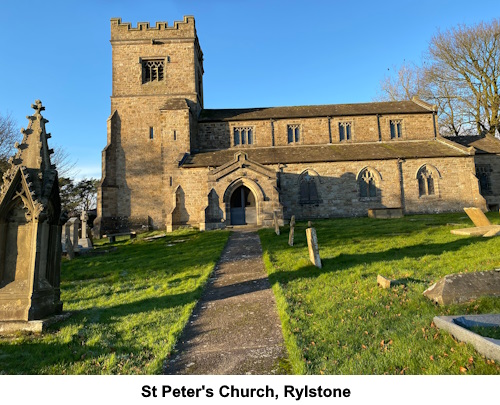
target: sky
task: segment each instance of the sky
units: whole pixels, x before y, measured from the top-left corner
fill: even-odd
[[[31,104],[39,98],[46,107],[44,116],[50,121],[46,129],[53,134],[49,146],[62,148],[75,165],[77,178],[101,178],[101,151],[106,145],[106,120],[110,114],[111,72],[110,19],[116,17],[131,23],[165,21],[172,25],[174,21],[182,21],[184,15],[193,15],[204,58],[204,108],[235,108],[370,102],[377,97],[381,80],[403,62],[419,62],[423,59],[430,40],[439,30],[445,31],[460,24],[471,25],[497,17],[500,11],[498,0],[410,1],[384,1],[206,0],[87,0],[83,1],[63,0],[0,0],[0,115],[10,114],[20,128],[28,126],[26,116],[32,113]]]

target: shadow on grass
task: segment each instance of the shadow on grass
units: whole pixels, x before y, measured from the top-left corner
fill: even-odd
[[[196,302],[201,294],[203,287],[200,286],[190,292],[143,299],[138,301],[110,306],[77,311],[72,311],[72,316],[67,320],[59,324],[54,325],[43,335],[56,334],[64,327],[78,326],[78,332],[73,334],[70,341],[63,344],[54,342],[52,338],[46,342],[32,335],[26,335],[27,341],[14,345],[0,345],[0,358],[16,358],[16,360],[7,362],[0,361],[0,371],[10,374],[21,374],[25,373],[34,374],[43,373],[44,369],[53,365],[66,363],[74,365],[80,362],[90,362],[96,365],[103,361],[103,357],[112,354],[127,356],[142,349],[137,341],[122,337],[125,332],[121,332],[112,324],[120,323],[130,316],[138,314],[178,307],[182,307]],[[106,343],[105,339],[101,339],[97,344],[87,345],[85,340],[93,338],[88,334],[93,329],[100,329],[107,328],[107,332],[113,335],[112,342]],[[92,374],[96,374],[95,370]]]
[[[333,258],[322,259],[323,268],[319,269],[311,265],[306,266],[296,270],[273,272],[269,277],[271,284],[278,282],[284,284],[298,279],[315,278],[323,274],[344,271],[361,264],[369,265],[378,262],[387,262],[405,259],[406,258],[419,258],[423,256],[430,255],[438,256],[446,252],[455,251],[463,247],[472,244],[487,242],[487,239],[481,238],[464,238],[450,242],[439,244],[425,244],[409,246],[401,248],[394,248],[380,252],[372,252],[360,254],[346,254],[342,253]],[[418,282],[424,282],[419,279]],[[272,252],[267,253],[272,254]]]

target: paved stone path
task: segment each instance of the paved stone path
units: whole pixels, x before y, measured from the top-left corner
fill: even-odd
[[[237,229],[232,233],[216,267],[215,272],[192,315],[186,328],[178,342],[172,358],[165,363],[164,374],[261,374],[281,374],[285,372],[281,364],[286,355],[280,323],[274,298],[262,259],[262,251],[259,238],[255,231],[245,229]]]

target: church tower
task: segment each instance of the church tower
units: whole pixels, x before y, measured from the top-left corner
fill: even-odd
[[[195,147],[197,119],[203,105],[203,56],[197,36],[194,17],[186,16],[182,22],[175,22],[171,28],[166,22],[158,22],[153,28],[147,23],[139,23],[135,28],[117,18],[111,20],[112,79],[111,114],[108,120],[107,145],[103,151],[102,162],[102,179],[98,193],[98,217],[95,222],[97,234],[104,234],[148,227],[164,229],[171,204],[171,196],[175,191],[179,162]]]

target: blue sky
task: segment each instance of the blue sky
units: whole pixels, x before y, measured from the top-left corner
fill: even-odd
[[[470,24],[491,20],[500,9],[497,1],[355,1],[191,0],[150,0],[22,1],[0,0],[0,114],[10,113],[20,127],[27,125],[26,115],[31,114],[30,104],[40,98],[46,107],[45,115],[49,120],[48,129],[52,134],[51,147],[57,145],[64,148],[76,163],[80,177],[100,177],[102,150],[106,143],[106,120],[110,113],[111,71],[110,19],[117,16],[135,25],[140,21],[167,21],[171,24],[187,15],[195,15],[197,30],[204,56],[204,95],[206,108],[224,108],[371,102],[378,92],[380,80],[402,61],[420,61],[433,34],[460,24]]]

